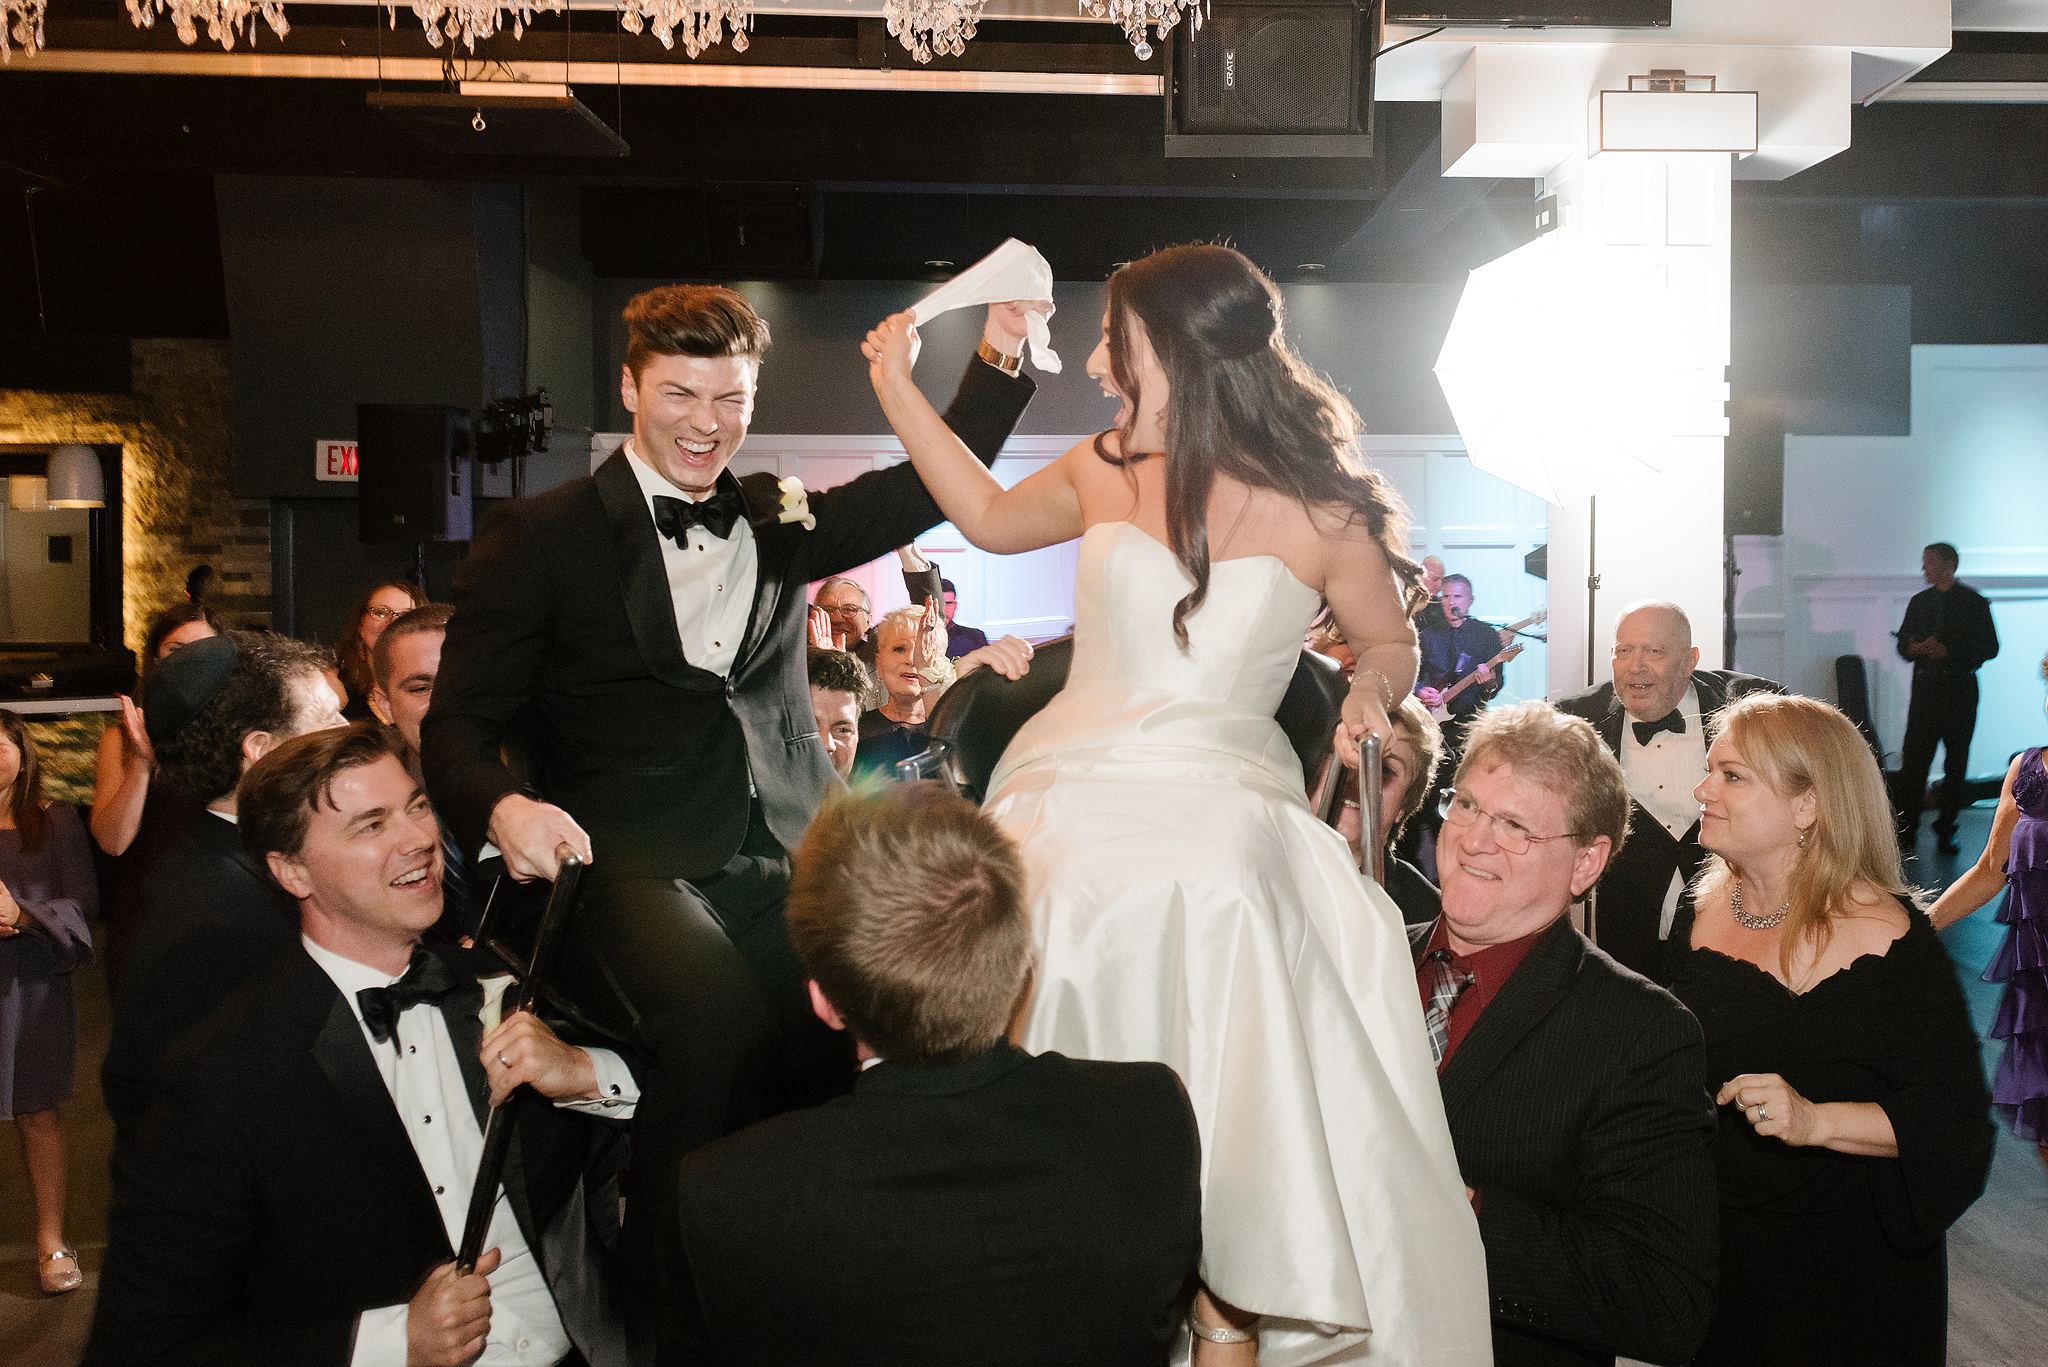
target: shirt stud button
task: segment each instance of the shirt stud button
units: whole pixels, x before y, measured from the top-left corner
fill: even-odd
[[[431,1124],[433,1119],[430,1114],[424,1117],[424,1123]]]
[[[437,1185],[434,1189],[434,1195],[439,1196],[445,1193],[445,1187],[441,1185]]]

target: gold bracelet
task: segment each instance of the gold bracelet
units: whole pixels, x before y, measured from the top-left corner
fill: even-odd
[[[1390,680],[1381,672],[1375,669],[1361,667],[1354,672],[1354,679],[1357,675],[1370,674],[1380,680],[1380,689],[1384,711],[1390,715],[1393,709],[1391,685]]]
[[[1022,354],[1013,355],[1000,351],[985,336],[978,345],[976,355],[982,361],[1008,375],[1017,376],[1021,370]]]

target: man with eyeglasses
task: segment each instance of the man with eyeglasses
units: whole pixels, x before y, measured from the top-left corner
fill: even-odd
[[[1630,800],[1620,766],[1591,725],[1536,702],[1485,714],[1475,723],[1443,812],[1437,852],[1443,916],[1411,929],[1419,990],[1455,1149],[1486,1247],[1496,1367],[1613,1363],[1617,1355],[1659,1363],[1684,1362],[1702,1341],[1713,1310],[1717,1266],[1715,1181],[1709,1148],[1716,1117],[1706,1088],[1701,1027],[1674,997],[1616,963],[1574,929],[1567,914],[1626,841]]]
[[[837,575],[821,582],[813,599],[812,646],[848,651],[870,669],[875,665],[876,639],[872,633],[873,609],[868,593],[856,580]],[[910,604],[915,606],[940,597],[943,582],[936,568],[913,544],[898,548],[897,554]]]
[[[1674,602],[1642,601],[1627,606],[1616,621],[1611,681],[1559,700],[1557,708],[1591,722],[1622,767],[1631,800],[1628,843],[1617,851],[1590,902],[1587,929],[1594,942],[1624,965],[1659,982],[1667,981],[1667,945],[1683,952],[1689,943],[1692,909],[1686,892],[1706,857],[1698,839],[1701,808],[1692,792],[1707,775],[1706,756],[1713,717],[1725,704],[1753,692],[1783,692],[1778,683],[1734,671],[1700,670],[1688,616]]]

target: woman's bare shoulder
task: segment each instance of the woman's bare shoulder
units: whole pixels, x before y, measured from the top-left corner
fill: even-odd
[[[1911,926],[1909,913],[1896,897],[1883,889],[1860,883],[1850,888],[1847,907],[1834,917],[1834,933],[1853,954],[1884,953],[1892,943],[1907,933]]]

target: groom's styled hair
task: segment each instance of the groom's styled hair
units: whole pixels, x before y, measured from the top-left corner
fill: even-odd
[[[637,379],[650,359],[658,355],[685,355],[701,357],[747,356],[757,362],[770,344],[769,328],[740,293],[722,286],[669,285],[632,296],[622,313],[629,332],[626,364]]]
[[[787,913],[791,941],[806,970],[859,1039],[892,1064],[929,1067],[966,1061],[1001,1039],[1029,981],[1032,951],[1023,894],[1024,874],[1015,846],[973,804],[932,784],[908,784],[837,799],[818,813],[795,856]]]

